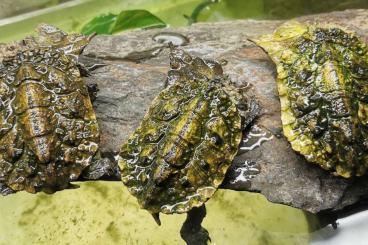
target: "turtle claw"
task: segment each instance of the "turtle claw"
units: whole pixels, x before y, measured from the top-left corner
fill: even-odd
[[[90,99],[92,103],[97,99],[97,92],[99,91],[98,86],[96,83],[91,83],[93,84],[88,84],[86,85],[87,87],[88,92]]]
[[[120,172],[118,167],[116,163],[112,161],[107,158],[104,158],[96,160],[83,172],[82,179],[93,180],[103,179],[108,180],[113,180],[120,181],[121,179]]]
[[[16,192],[9,187],[2,183],[0,183],[0,194],[4,196],[15,193]]]
[[[159,218],[159,213],[153,213],[151,214],[158,226],[159,225],[160,226],[161,225],[160,216]]]

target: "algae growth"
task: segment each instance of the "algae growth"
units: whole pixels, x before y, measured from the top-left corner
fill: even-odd
[[[179,232],[186,215],[162,215],[162,226],[158,226],[148,213],[144,210],[140,209],[134,197],[118,182],[86,182],[80,184],[80,189],[66,190],[50,195],[39,193],[34,195],[20,192],[0,199],[0,216],[2,220],[0,224],[0,244],[16,245],[23,244],[163,244],[184,244],[180,237]],[[212,239],[211,244],[307,244],[309,239],[308,230],[308,222],[303,212],[293,208],[269,203],[263,196],[256,194],[219,190],[212,199],[207,202],[207,216],[204,221],[203,226],[207,228]]]

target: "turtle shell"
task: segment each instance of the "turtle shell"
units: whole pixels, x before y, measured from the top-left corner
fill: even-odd
[[[87,89],[82,79],[74,56],[52,46],[38,48],[33,44],[21,51],[14,56],[4,58],[0,67],[0,182],[15,191],[25,190],[33,193],[37,191],[53,192],[67,187],[70,181],[76,180],[84,169],[89,166],[94,155],[98,152],[99,132],[97,123]],[[85,44],[88,43],[85,37]]]
[[[213,195],[223,180],[226,172],[237,152],[242,136],[242,124],[240,108],[244,114],[249,110],[249,102],[231,82],[224,75],[220,64],[216,62],[193,57],[179,49],[171,47],[170,61],[171,69],[168,73],[167,86],[153,101],[140,125],[121,148],[119,163],[123,182],[132,194],[136,196],[141,206],[153,213],[181,213],[189,211],[193,207],[200,206]]]
[[[281,105],[281,116],[284,134],[294,150],[304,155],[307,160],[344,177],[359,176],[366,172],[368,165],[368,57],[366,45],[353,33],[339,26],[327,25],[309,25],[291,21],[281,26],[271,35],[266,35],[255,41],[260,46],[268,53],[277,66],[277,82]]]

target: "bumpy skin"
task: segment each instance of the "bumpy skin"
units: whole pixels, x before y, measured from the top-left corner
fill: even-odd
[[[302,24],[297,22],[287,22],[276,30],[274,34],[264,36],[255,42],[268,53],[277,66],[277,81],[281,104],[281,117],[283,125],[284,134],[290,142],[293,149],[305,156],[308,161],[315,163],[328,170],[334,170],[336,174],[344,177],[359,176],[364,174],[368,166],[368,60],[367,47],[356,35],[337,26],[323,26]]]
[[[179,49],[171,47],[170,61],[171,65],[167,81],[168,87],[161,92],[153,101],[141,124],[121,148],[119,164],[123,181],[133,195],[137,197],[141,206],[154,214],[159,212],[168,213],[181,213],[186,212],[192,208],[201,206],[206,200],[212,196],[223,180],[226,172],[238,150],[238,146],[242,137],[242,123],[240,109],[244,115],[250,112],[250,102],[244,95],[240,89],[236,89],[233,85],[223,74],[221,66],[216,62],[193,57]]]
[[[32,193],[39,191],[51,192],[68,187],[70,181],[76,180],[81,174],[84,169],[90,165],[93,159],[99,157],[98,147],[99,137],[99,132],[97,123],[86,87],[80,75],[75,56],[88,42],[89,38],[79,35],[73,35],[69,37],[58,29],[45,25],[41,30],[50,31],[50,37],[44,36],[43,40],[32,39],[34,43],[29,43],[26,49],[20,52],[14,57],[7,57],[3,60],[0,69],[0,182],[3,189],[16,191],[25,190]],[[72,37],[77,38],[75,43],[70,41]]]
[[[31,36],[24,39],[23,42],[26,48],[26,49],[33,48],[50,48],[50,47],[66,54],[71,58],[76,60],[78,55],[82,52],[83,48],[88,44],[93,35],[87,36],[79,34],[68,34],[53,26],[45,24],[40,24],[36,30],[38,34],[37,36]]]

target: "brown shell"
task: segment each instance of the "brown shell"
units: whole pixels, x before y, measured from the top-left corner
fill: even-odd
[[[35,43],[23,51],[19,51],[14,57],[5,57],[0,67],[0,182],[15,191],[24,190],[31,192],[41,191],[50,192],[68,187],[70,181],[76,180],[84,169],[91,164],[92,159],[98,150],[99,132],[95,116],[86,87],[81,77],[74,55],[77,49],[68,49],[72,52],[64,52],[60,47],[73,46],[73,43],[65,42],[58,47],[41,43],[39,49]],[[79,37],[84,39],[83,45],[78,46],[80,51],[88,41],[88,37]],[[59,31],[59,37],[66,37],[65,33]],[[51,29],[56,32],[56,28]]]
[[[272,34],[261,37],[256,43],[266,50],[277,66],[277,80],[281,106],[281,116],[284,134],[290,142],[293,149],[305,156],[308,161],[315,163],[327,170],[332,170],[336,174],[344,177],[361,176],[367,172],[368,164],[368,67],[368,49],[365,43],[355,34],[342,27],[334,25],[312,25],[291,21],[283,24]]]
[[[200,206],[210,198],[222,182],[226,172],[238,150],[238,146],[242,137],[242,124],[240,112],[238,106],[246,111],[249,110],[248,101],[242,94],[240,89],[236,88],[224,75],[219,63],[194,57],[177,48],[172,48],[170,58],[171,69],[167,78],[168,87],[161,92],[153,101],[140,125],[121,148],[119,164],[123,181],[133,195],[137,197],[141,206],[153,213],[181,213],[186,212],[192,208]]]

